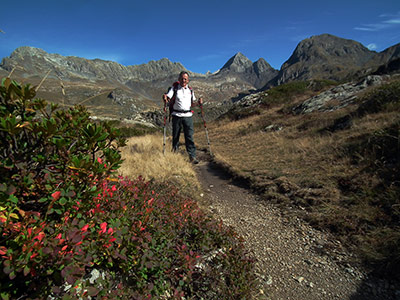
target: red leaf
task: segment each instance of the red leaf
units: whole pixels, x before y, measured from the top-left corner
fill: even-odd
[[[51,195],[56,202],[60,197],[61,195],[61,192],[59,191],[54,192],[52,195]]]

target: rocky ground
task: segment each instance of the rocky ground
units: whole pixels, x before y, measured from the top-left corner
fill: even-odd
[[[254,299],[288,299],[293,300],[316,299],[349,299],[353,300],[370,299],[400,299],[400,287],[391,282],[371,277],[362,268],[349,264],[353,256],[345,250],[343,246],[330,235],[313,228],[292,214],[287,214],[272,204],[261,200],[249,190],[236,184],[229,176],[209,162],[204,153],[199,153],[200,162],[195,168],[204,191],[202,195],[205,201],[207,209],[227,225],[231,226],[244,238],[245,244],[250,252],[257,260],[256,270],[259,280],[259,287]]]

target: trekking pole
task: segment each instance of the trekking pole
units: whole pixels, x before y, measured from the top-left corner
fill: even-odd
[[[201,112],[201,114],[205,130],[206,137],[208,145],[209,151],[211,156],[213,156],[211,149],[211,148],[208,132],[205,119],[204,116],[203,106],[204,105],[200,104]]]
[[[167,113],[166,102],[164,99],[164,127],[163,132],[164,130],[163,137],[163,155],[165,155],[166,145],[166,133]]]
[[[50,69],[46,74],[39,84],[35,89],[36,93],[38,91],[41,86],[48,76],[52,70]]]

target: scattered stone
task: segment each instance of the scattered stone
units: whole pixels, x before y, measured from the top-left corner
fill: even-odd
[[[302,283],[304,281],[304,277],[300,276],[296,277],[293,278],[300,283]]]

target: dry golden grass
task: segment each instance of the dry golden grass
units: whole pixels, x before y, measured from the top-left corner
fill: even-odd
[[[172,183],[178,187],[183,192],[194,196],[199,194],[200,185],[197,179],[195,171],[185,155],[169,151],[171,141],[167,141],[167,149],[165,155],[163,155],[162,146],[162,136],[158,134],[130,138],[126,146],[120,150],[124,161],[119,171],[121,175],[131,178],[135,178],[141,176],[149,180],[155,179],[155,181]]]
[[[337,112],[325,113],[321,115],[292,116],[278,114],[279,107],[273,110],[266,110],[262,114],[233,122],[225,121],[208,124],[211,145],[216,158],[231,166],[243,175],[250,176],[261,171],[266,174],[272,179],[282,176],[287,176],[297,184],[304,182],[319,182],[326,186],[335,185],[329,178],[350,175],[354,168],[350,166],[348,158],[341,157],[342,145],[348,141],[361,135],[375,132],[380,128],[392,123],[397,117],[397,112],[377,114],[354,120],[352,131],[340,131],[334,134],[320,134],[318,130],[331,124],[334,120],[355,108],[348,108]],[[267,124],[280,124],[283,129],[279,131],[263,131]],[[196,141],[200,142],[202,147],[207,147],[202,138],[203,132],[196,132]]]
[[[208,124],[211,146],[216,160],[247,180],[270,201],[275,201],[283,205],[300,206],[307,208],[297,212],[319,228],[329,229],[345,242],[357,240],[355,248],[371,261],[390,261],[390,255],[400,258],[400,251],[388,251],[383,245],[385,240],[392,239],[394,244],[400,241],[393,238],[399,227],[391,219],[395,220],[397,214],[390,211],[398,205],[398,181],[391,183],[390,170],[384,169],[386,162],[380,155],[391,152],[384,149],[385,144],[399,139],[396,133],[388,135],[388,128],[397,128],[400,121],[399,117],[398,90],[392,85],[383,93],[376,93],[373,89],[364,95],[370,99],[384,103],[383,94],[388,93],[392,95],[386,107],[379,112],[366,114],[361,117],[352,117],[352,124],[350,129],[331,132],[325,130],[343,117],[352,115],[358,108],[359,103],[331,112],[319,112],[303,115],[295,115],[281,112],[284,107],[289,108],[283,111],[291,112],[289,103],[269,109],[261,109],[259,114],[235,121],[221,120]],[[206,147],[201,131],[197,131],[195,138],[201,147]],[[379,236],[380,228],[389,228],[384,237]],[[281,183],[294,188],[290,192],[286,192]],[[267,128],[271,125],[276,125],[282,129],[274,131]],[[374,249],[367,249],[373,243]]]

